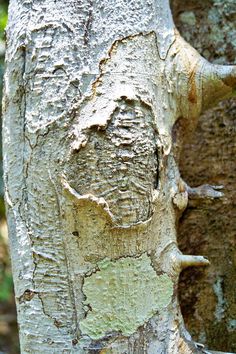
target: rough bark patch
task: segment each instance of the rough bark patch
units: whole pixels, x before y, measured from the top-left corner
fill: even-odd
[[[129,226],[141,221],[145,221],[152,215],[153,209],[152,203],[153,197],[153,191],[157,186],[158,180],[158,158],[155,133],[153,126],[153,115],[149,108],[140,102],[134,101],[128,101],[123,99],[118,104],[105,131],[98,130],[100,126],[91,128],[88,144],[73,156],[70,167],[66,174],[70,185],[81,195],[88,194],[104,198],[107,202],[117,224],[121,226]]]

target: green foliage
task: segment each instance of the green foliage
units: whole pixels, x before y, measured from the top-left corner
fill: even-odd
[[[1,285],[0,290],[0,300],[1,302],[5,302],[9,300],[10,296],[12,295],[13,285],[12,275],[10,273],[6,272],[0,272],[0,281]]]
[[[0,5],[0,39],[3,39],[4,37],[4,30],[6,26],[7,22],[7,6],[5,5]]]
[[[4,218],[5,216],[5,206],[3,196],[2,198],[3,192],[3,181],[0,181],[0,218]],[[2,169],[0,167],[0,173],[2,173]]]
[[[1,234],[0,235],[0,303],[3,302],[8,302],[10,299],[12,295],[13,287],[13,282],[11,273],[9,256],[6,242]]]
[[[0,0],[0,119],[1,117],[1,111],[2,91],[2,83],[4,67],[4,50],[1,48],[4,48],[4,36],[5,38],[4,32],[7,22],[7,13],[8,1],[4,0]],[[0,145],[0,218],[4,217],[5,213],[4,207],[3,196],[3,190],[2,169],[2,157],[1,144]],[[1,139],[0,138],[0,143],[1,143]],[[1,134],[1,130],[0,128],[0,132]]]

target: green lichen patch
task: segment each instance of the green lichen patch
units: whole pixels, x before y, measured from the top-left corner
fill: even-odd
[[[98,339],[113,331],[118,331],[127,336],[132,334],[151,317],[170,303],[173,292],[173,283],[167,275],[162,275],[158,276],[152,266],[150,258],[144,254],[138,258],[128,257],[115,261],[105,260],[97,264],[100,270],[86,278],[84,284],[83,289],[86,299],[84,305],[90,309],[86,317],[80,322],[80,328],[83,334],[88,335],[94,339]]]

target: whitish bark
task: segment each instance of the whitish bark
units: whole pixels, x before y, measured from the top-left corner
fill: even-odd
[[[9,12],[7,66],[5,78],[4,158],[6,195],[12,259],[22,353],[196,353],[201,350],[191,340],[183,325],[176,294],[179,274],[184,267],[207,265],[208,261],[204,257],[181,255],[176,242],[176,223],[188,201],[188,193],[193,197],[221,197],[218,187],[207,186],[193,190],[180,179],[177,164],[182,141],[194,128],[201,111],[222,98],[232,95],[236,83],[235,68],[210,65],[180,37],[173,24],[167,0],[145,0],[127,1],[108,0],[90,1],[23,1],[11,0]]]

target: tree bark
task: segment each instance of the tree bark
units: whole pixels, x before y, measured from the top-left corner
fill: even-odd
[[[230,99],[219,103],[216,107],[207,111],[201,116],[196,130],[191,138],[186,143],[181,154],[180,165],[181,176],[194,187],[203,183],[219,184],[224,186],[224,197],[213,202],[205,200],[193,201],[185,211],[179,224],[178,239],[178,244],[183,253],[204,254],[210,261],[210,266],[205,268],[190,268],[181,273],[179,289],[180,304],[186,326],[195,340],[204,344],[209,348],[220,351],[231,352],[236,352],[236,326],[235,281],[236,277],[235,256],[235,238],[236,230],[235,226],[236,214],[235,202],[236,198],[235,180],[236,164],[236,120],[236,108],[235,99]],[[185,0],[173,0],[172,6],[175,23],[180,32],[205,58],[215,63],[235,63],[236,53],[236,42],[234,41],[236,28],[235,16],[236,10],[236,2],[229,0],[197,0],[193,1]]]
[[[168,1],[127,1],[103,0],[99,2],[71,0],[66,3],[61,1],[12,1],[9,8],[8,41],[6,61],[4,112],[4,156],[6,198],[13,270],[22,353],[40,352],[45,353],[197,353],[201,351],[185,330],[177,299],[178,274],[186,267],[208,265],[208,260],[201,256],[186,256],[179,251],[176,240],[176,224],[190,198],[217,198],[222,196],[219,186],[206,186],[191,189],[180,177],[178,163],[181,146],[196,125],[200,112],[224,98],[233,95],[236,84],[235,67],[211,65],[180,37],[173,24]]]

